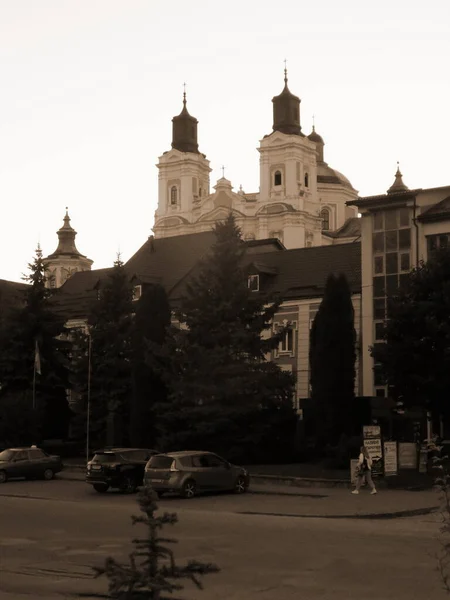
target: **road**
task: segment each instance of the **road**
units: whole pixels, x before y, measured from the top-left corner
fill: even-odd
[[[178,512],[179,523],[164,533],[180,540],[174,550],[178,562],[193,558],[218,564],[222,572],[204,578],[205,591],[198,591],[187,584],[183,597],[192,600],[354,600],[416,600],[450,598],[443,592],[436,566],[438,524],[435,515],[379,521],[354,519],[299,518],[294,516],[302,502],[311,502],[308,497],[219,495],[195,498],[187,501],[175,498],[163,499],[159,502],[160,509]],[[132,539],[140,526],[131,526],[130,515],[138,513],[135,496],[124,496],[117,493],[97,494],[82,482],[56,480],[51,482],[10,482],[0,487],[0,600],[23,600],[33,598],[52,600],[73,597],[82,592],[101,592],[106,590],[106,581],[91,579],[91,566],[102,563],[107,555],[125,559]]]

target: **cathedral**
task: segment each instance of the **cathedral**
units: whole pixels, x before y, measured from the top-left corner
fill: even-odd
[[[289,91],[287,73],[285,69],[284,88],[280,94],[273,98],[273,130],[260,141],[260,177],[259,192],[247,193],[240,188],[236,193],[230,181],[223,177],[219,179],[211,192],[209,175],[211,171],[209,160],[198,148],[198,120],[188,113],[184,92],[182,112],[173,118],[172,149],[161,154],[157,166],[159,170],[158,204],[153,230],[156,238],[168,237],[209,231],[215,222],[222,219],[231,211],[242,231],[244,240],[279,239],[287,249],[326,245],[354,240],[360,235],[356,209],[345,204],[357,197],[357,192],[346,177],[326,163],[324,157],[324,139],[314,130],[307,136],[303,133],[300,120],[300,99]]]

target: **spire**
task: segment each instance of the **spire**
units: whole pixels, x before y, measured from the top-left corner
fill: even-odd
[[[186,85],[184,82],[183,87],[183,107],[181,113],[172,119],[173,127],[172,144],[172,148],[179,150],[181,152],[199,153],[197,138],[197,128],[198,120],[190,115],[186,106]]]
[[[408,191],[409,189],[404,183],[402,179],[402,174],[400,171],[399,167],[399,163],[397,160],[397,170],[395,176],[395,180],[391,187],[387,190],[387,193],[390,194],[401,192]]]
[[[70,218],[68,212],[68,207],[66,207],[66,213],[63,220],[63,226],[59,229],[57,233],[59,240],[58,246],[56,250],[50,257],[54,257],[60,255],[82,256],[77,249],[75,243],[75,237],[77,233],[70,225]]]
[[[324,141],[322,137],[316,132],[315,127],[315,118],[313,114],[313,119],[312,132],[308,135],[308,139],[316,144],[316,148],[318,160],[320,162],[324,162]]]
[[[286,63],[285,59],[284,80],[285,85],[281,94],[272,99],[273,105],[273,130],[281,132],[290,135],[294,134],[304,136],[301,132],[300,117],[300,99],[291,93],[288,87],[288,79]]]

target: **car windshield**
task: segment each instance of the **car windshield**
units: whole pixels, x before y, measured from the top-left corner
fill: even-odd
[[[98,463],[107,463],[119,461],[122,460],[120,456],[116,454],[111,452],[106,452],[108,453],[99,453],[94,455],[93,461],[97,462]]]
[[[149,469],[150,468],[159,469],[170,469],[171,465],[174,460],[172,457],[166,456],[157,455],[152,457],[151,458],[148,464]]]
[[[0,461],[10,461],[14,457],[15,453],[14,451],[10,450],[5,450],[1,452],[0,453]]]

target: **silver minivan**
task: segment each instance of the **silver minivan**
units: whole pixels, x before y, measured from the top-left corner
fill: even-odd
[[[180,451],[153,455],[145,466],[144,485],[153,489],[159,495],[166,493],[176,493],[185,498],[191,498],[201,492],[222,491],[233,491],[238,494],[246,492],[249,486],[249,474],[244,468],[230,463],[216,454],[204,451]]]

